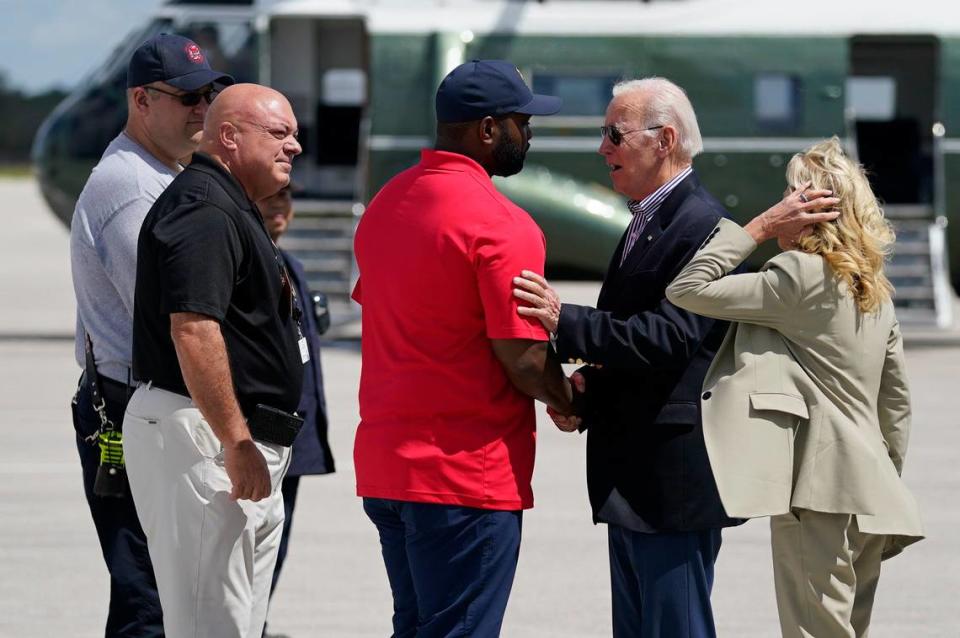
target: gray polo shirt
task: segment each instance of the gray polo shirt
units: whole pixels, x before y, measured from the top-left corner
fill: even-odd
[[[126,384],[132,359],[132,326],[138,238],[142,223],[151,206],[179,171],[169,168],[122,132],[108,146],[87,182],[77,202],[71,224],[71,269],[77,303],[76,360],[84,368],[84,332],[89,333],[92,341],[98,373]]]

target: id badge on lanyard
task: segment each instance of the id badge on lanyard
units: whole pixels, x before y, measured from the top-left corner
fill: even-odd
[[[287,302],[290,315],[295,321],[297,329],[298,345],[302,364],[307,364],[310,360],[309,345],[302,331],[301,322],[302,313],[295,287],[293,285],[286,267],[282,262],[278,251],[275,246],[275,256],[280,269],[281,281],[281,296]]]
[[[298,297],[294,288],[291,285],[291,293],[292,315],[295,321],[297,330],[298,344],[302,364],[307,364],[310,360],[310,355],[308,342],[303,333],[301,323],[302,311],[300,307]]]
[[[302,363],[305,364],[310,361],[310,357],[308,343],[306,339],[303,335],[298,322],[298,337],[299,335],[298,344]]]

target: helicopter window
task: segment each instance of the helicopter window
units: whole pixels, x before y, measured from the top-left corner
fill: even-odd
[[[536,72],[533,77],[532,86],[534,92],[562,97],[564,106],[563,111],[564,115],[583,116],[602,115],[605,111],[618,75],[597,74]]]
[[[754,77],[754,112],[756,120],[762,127],[770,129],[788,130],[798,128],[800,121],[800,81],[796,76],[780,73],[763,73]]]
[[[846,108],[851,111],[857,120],[884,121],[892,120],[896,113],[897,96],[896,81],[893,77],[885,76],[852,76],[847,78],[846,85]]]

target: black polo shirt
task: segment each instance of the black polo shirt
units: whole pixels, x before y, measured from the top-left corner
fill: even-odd
[[[180,312],[198,313],[218,320],[225,341],[236,394],[243,413],[248,417],[259,402],[290,413],[296,410],[300,397],[303,369],[298,341],[299,334],[295,313],[291,312],[290,283],[284,283],[283,261],[268,234],[257,208],[247,197],[238,181],[210,156],[196,152],[190,165],[175,178],[147,213],[139,236],[133,334],[133,374],[136,379],[182,395],[188,395],[170,333],[170,314]]]

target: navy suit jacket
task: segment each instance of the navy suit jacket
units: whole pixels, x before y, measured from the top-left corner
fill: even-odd
[[[301,327],[308,344],[310,360],[304,367],[302,395],[297,412],[305,421],[292,447],[292,458],[286,477],[335,472],[333,456],[327,440],[327,417],[320,357],[319,337],[306,277],[302,264],[288,253],[281,250],[303,311],[301,321]]]
[[[726,211],[700,184],[694,173],[676,185],[620,266],[625,236],[613,256],[595,308],[566,304],[562,306],[557,333],[557,353],[564,361],[602,365],[580,369],[586,378],[586,392],[579,410],[588,430],[587,453],[588,488],[595,521],[631,526],[622,521],[635,516],[657,531],[690,531],[737,524],[724,514],[707,456],[702,435],[699,398],[704,376],[729,325],[682,310],[665,300],[665,289],[694,254]]]

